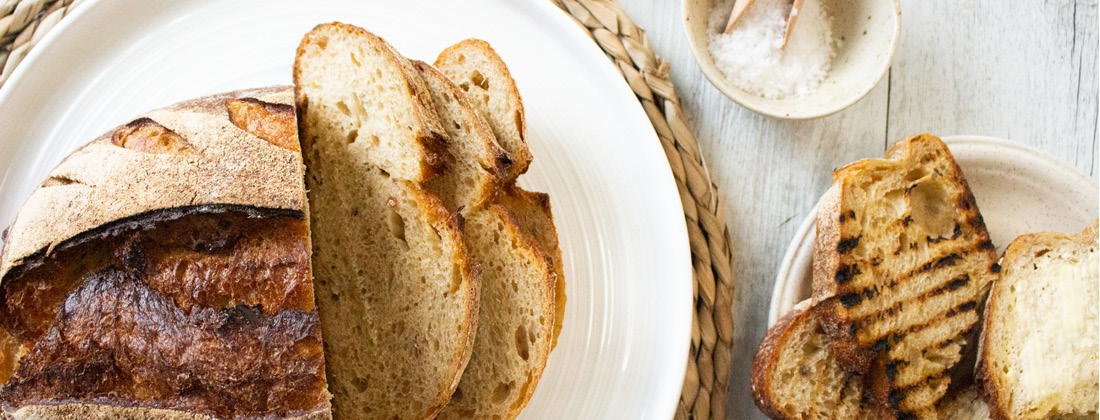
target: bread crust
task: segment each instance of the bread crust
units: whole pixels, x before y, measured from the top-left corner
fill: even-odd
[[[301,184],[304,170],[300,155],[252,135],[233,124],[224,108],[224,101],[235,98],[253,97],[263,101],[284,104],[292,104],[291,87],[274,87],[238,91],[190,100],[144,114],[137,119],[147,118],[177,133],[186,140],[194,154],[158,154],[144,153],[117,146],[111,142],[112,135],[118,128],[110,130],[72,153],[50,172],[50,180],[61,180],[53,186],[49,180],[32,193],[7,231],[0,260],[0,282],[8,280],[11,271],[30,260],[47,257],[58,244],[104,225],[156,209],[203,205],[235,205],[305,212],[306,200]],[[254,179],[265,179],[261,184]]]
[[[997,336],[1005,334],[993,315],[998,312],[1003,304],[1004,294],[1009,293],[1003,289],[1009,285],[999,280],[990,291],[983,316],[983,326],[979,343],[979,352],[975,375],[979,395],[989,405],[990,417],[994,420],[1007,420],[1012,418],[1006,391],[1011,385],[989,365],[990,351],[987,342]],[[1013,240],[1005,250],[1001,263],[1001,267],[1010,267],[1019,264],[1016,260],[1025,261],[1032,255],[1031,250],[1036,247],[1046,247],[1051,238],[1064,238],[1075,244],[1086,246],[1096,243],[1100,228],[1100,218],[1079,233],[1069,234],[1058,232],[1041,232],[1022,235]]]
[[[318,25],[303,37],[297,49],[293,69],[293,77],[295,104],[300,122],[307,104],[301,91],[301,62],[307,46],[315,42],[315,38],[328,30],[368,40],[372,45],[384,51],[383,57],[392,64],[398,67],[407,80],[416,103],[413,110],[415,118],[420,122],[412,128],[417,131],[416,135],[422,148],[419,152],[425,164],[420,166],[420,173],[410,180],[423,182],[441,174],[446,150],[447,135],[435,113],[430,91],[412,64],[391,45],[380,37],[360,27],[339,22],[332,22]],[[303,126],[299,125],[299,138],[303,138]]]
[[[770,373],[778,362],[779,346],[786,341],[792,332],[791,325],[801,321],[808,316],[812,315],[811,301],[807,300],[801,302],[778,320],[766,333],[753,358],[750,374],[750,388],[756,406],[768,417],[777,420],[798,420],[789,417],[779,409],[777,402],[769,391],[773,388]]]

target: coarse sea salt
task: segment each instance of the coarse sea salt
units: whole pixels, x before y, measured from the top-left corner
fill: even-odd
[[[801,96],[815,91],[824,80],[839,46],[832,36],[829,19],[818,0],[805,0],[785,50],[783,46],[788,14],[791,10],[791,0],[756,0],[730,34],[722,33],[735,0],[721,0],[713,7],[709,22],[708,48],[716,65],[729,81],[743,90],[771,99],[777,99]]]

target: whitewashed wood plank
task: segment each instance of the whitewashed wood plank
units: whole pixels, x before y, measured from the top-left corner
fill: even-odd
[[[1097,1],[1058,0],[1054,1],[1015,0],[989,1],[961,0],[957,1],[902,1],[903,34],[893,66],[889,103],[888,133],[891,140],[920,132],[940,134],[977,134],[1008,138],[1038,147],[1095,176],[1097,109]]]
[[[887,86],[885,80],[864,99],[848,110],[820,120],[793,122],[762,117],[733,103],[706,81],[691,54],[683,28],[680,1],[621,0],[624,7],[637,24],[646,30],[658,54],[671,62],[672,76],[715,180],[726,198],[728,222],[732,236],[736,282],[734,309],[735,330],[729,392],[729,419],[765,419],[752,402],[748,381],[751,358],[766,330],[767,312],[775,277],[785,249],[798,226],[830,183],[833,169],[860,158],[881,155],[885,139],[886,101]]]

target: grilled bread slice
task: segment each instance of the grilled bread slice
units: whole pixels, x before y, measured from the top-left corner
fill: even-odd
[[[497,140],[512,160],[512,164],[508,171],[506,181],[513,180],[527,171],[532,159],[532,155],[528,147],[526,122],[523,104],[518,88],[505,64],[487,42],[476,39],[468,39],[451,46],[440,53],[434,65],[465,91],[470,101],[482,114],[489,124]]]
[[[425,63],[414,62],[431,92],[438,113],[450,135],[444,173],[427,184],[429,189],[442,197],[450,210],[465,215],[464,240],[472,261],[480,267],[481,301],[477,334],[472,355],[452,399],[439,415],[439,419],[508,419],[516,417],[530,398],[544,369],[551,347],[554,314],[553,301],[553,277],[550,262],[539,249],[538,243],[520,229],[511,213],[494,199],[505,168],[500,151],[488,126],[460,89],[436,69]]]
[[[552,214],[549,194],[527,191],[514,184],[504,187],[500,195],[500,202],[515,216],[521,231],[535,238],[540,248],[550,260],[554,276],[555,292],[555,316],[552,347],[556,347],[563,323],[566,305],[565,278],[562,253]]]
[[[0,418],[193,420],[277,418],[331,419],[321,338],[310,265],[308,211],[290,87],[232,92],[188,101],[150,112],[109,132],[69,155],[31,195],[5,234],[0,273],[0,352]]]
[[[426,137],[441,138],[446,134],[437,120],[429,90],[412,65],[379,38],[359,28],[338,24],[320,25],[302,39],[294,69],[299,127],[309,196],[316,285],[334,415],[343,419],[432,419],[448,401],[468,361],[476,329],[478,288],[460,232],[460,219],[418,182],[432,164],[418,140]],[[442,162],[442,149],[436,159]]]
[[[810,301],[806,300],[800,303],[768,330],[754,357],[751,372],[751,388],[755,404],[770,418],[778,420],[831,419],[875,419],[877,414],[872,404],[865,404],[863,400],[863,376],[846,372],[837,365],[834,349],[830,339],[824,332]]]
[[[834,172],[834,184],[825,195],[817,215],[817,231],[813,262],[813,298],[826,332],[833,338],[841,367],[852,372],[866,372],[874,358],[881,358],[887,374],[887,394],[894,414],[900,418],[936,418],[934,407],[947,392],[953,372],[973,339],[979,317],[978,309],[998,271],[996,254],[974,198],[963,175],[945,144],[934,136],[923,134],[899,141],[886,151],[887,160],[871,159],[856,162]]]
[[[1098,251],[1098,221],[1079,234],[1039,233],[1024,235],[1013,241],[1005,251],[1000,280],[994,284],[985,313],[981,352],[977,374],[983,393],[997,419],[1041,419],[1055,417],[1097,418],[1100,401],[1097,363],[1100,350],[1098,308],[1097,303],[1100,298],[1100,255]]]
[[[839,367],[832,342],[807,300],[800,303],[769,329],[753,360],[751,383],[754,401],[765,414],[776,420],[875,419],[896,419],[887,403],[882,403],[868,388],[884,382],[885,369],[874,369],[866,375],[851,374]],[[936,409],[939,418],[950,420],[989,420],[989,410],[974,387],[965,387],[960,392],[948,394]]]
[[[443,163],[445,132],[435,114],[428,90],[409,61],[402,56],[386,41],[363,29],[340,23],[321,24],[305,35],[298,49],[294,67],[296,94],[301,104],[325,113],[329,118],[319,121],[299,121],[309,125],[325,124],[324,130],[345,132],[347,149],[356,151],[359,158],[399,179],[425,181],[437,175]]]

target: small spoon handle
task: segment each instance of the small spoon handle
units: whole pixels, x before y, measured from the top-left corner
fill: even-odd
[[[754,2],[754,0],[736,0],[723,34],[727,34],[731,33],[737,24]]]
[[[798,19],[804,0],[794,0],[789,14],[785,32],[784,41],[781,47],[782,50],[785,50],[794,27]]]

